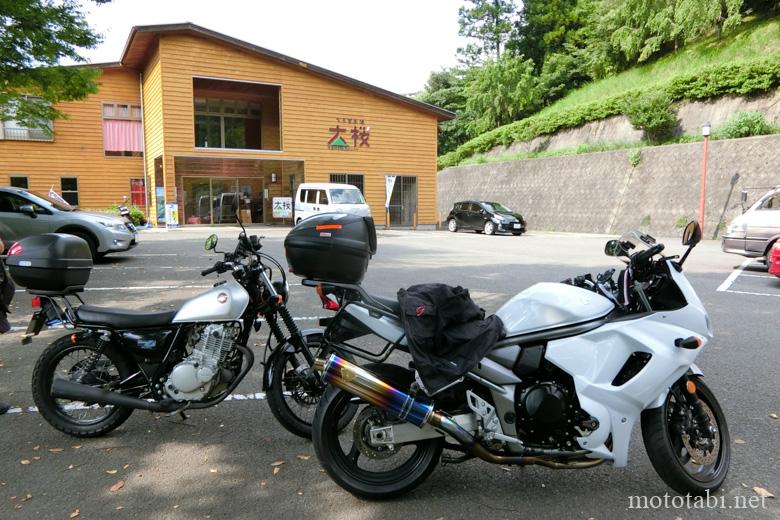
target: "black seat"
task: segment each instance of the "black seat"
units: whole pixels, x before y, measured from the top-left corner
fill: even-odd
[[[122,309],[101,307],[86,304],[79,307],[75,310],[76,317],[78,321],[86,325],[94,325],[105,326],[117,329],[129,329],[162,327],[170,324],[177,312],[176,310],[170,311],[142,312]]]
[[[369,295],[372,301],[366,303],[374,303],[384,307],[390,310],[394,314],[400,316],[401,308],[400,304],[396,298],[388,298],[380,296],[373,295]]]

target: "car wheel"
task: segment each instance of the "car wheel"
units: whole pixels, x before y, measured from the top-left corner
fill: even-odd
[[[299,217],[296,221],[296,225],[301,224],[299,223],[303,220],[300,218]]]
[[[495,234],[496,228],[495,230],[495,225],[492,221],[489,221],[485,222],[483,230],[486,235],[491,235]]]
[[[447,226],[449,231],[452,232],[457,232],[458,230],[458,226],[457,222],[455,218],[452,218],[448,221]]]
[[[90,250],[91,256],[94,263],[99,257],[97,250],[97,246],[94,240],[87,233],[80,231],[66,231],[65,233],[78,237],[84,240],[87,244]]]

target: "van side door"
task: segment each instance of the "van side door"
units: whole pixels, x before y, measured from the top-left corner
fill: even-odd
[[[324,213],[329,211],[329,199],[327,190],[321,189],[317,191],[318,196],[317,203],[317,207],[314,209],[319,213]]]
[[[780,234],[780,192],[775,192],[766,198],[752,213],[747,221],[746,238],[746,251],[758,253],[763,256],[764,253],[769,245],[769,240]]]

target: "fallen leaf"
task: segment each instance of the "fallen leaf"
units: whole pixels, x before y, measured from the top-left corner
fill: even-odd
[[[110,491],[112,492],[116,492],[120,490],[125,486],[125,482],[122,480],[120,480],[113,485],[111,486]]]
[[[53,453],[59,453],[64,451],[64,449],[62,448],[51,448],[47,450]]]
[[[69,518],[71,519],[76,518],[79,516],[80,516],[80,511],[81,510],[77,509],[75,510],[69,514]]]
[[[139,473],[138,475],[137,473],[137,478],[143,478],[143,474]]]
[[[276,466],[278,467],[273,467],[273,475],[275,475],[279,473],[280,471],[280,467]]]
[[[75,449],[79,449],[83,446],[79,445],[73,445],[72,448]]]
[[[501,469],[507,472],[511,472],[510,468],[502,466]]]
[[[124,506],[118,506],[114,509],[117,510],[123,510],[124,508]]]
[[[41,446],[37,445],[32,448],[33,450],[34,451],[38,451],[40,447]]]
[[[129,464],[125,464],[123,467],[123,469],[128,469],[130,465]]]
[[[26,502],[32,499],[33,498],[31,494],[26,494],[23,498],[19,499],[22,501],[20,502]]]
[[[210,468],[212,469],[209,469],[209,473],[215,474],[219,471],[218,470],[214,468]]]
[[[70,464],[67,469],[69,470],[74,468],[75,466],[72,464]]]
[[[272,463],[271,464],[272,467],[277,467],[282,465],[286,463],[285,462],[284,460],[279,460]]]
[[[173,509],[177,509],[181,506],[178,505],[175,505],[174,504]]]
[[[761,487],[756,486],[751,489],[758,495],[758,496],[768,498],[775,498],[775,496],[770,492],[766,489]]]
[[[735,444],[745,444],[745,442],[744,440],[739,438],[735,438],[734,441]]]
[[[674,520],[683,520],[683,518],[679,516],[676,516]]]
[[[445,517],[443,516],[439,516],[441,517],[438,517],[434,520],[445,520]]]
[[[304,455],[301,454],[297,455],[297,458],[305,461],[310,459],[312,457],[309,455]]]
[[[24,459],[19,462],[23,465],[27,465],[31,464],[31,461],[27,459]]]
[[[34,460],[38,461],[42,459],[41,458],[40,456],[34,456],[33,459]]]
[[[22,506],[21,504],[17,504],[13,507],[17,510],[19,510],[23,507]]]
[[[774,413],[769,413],[769,417],[776,420],[779,419],[779,418],[778,414],[773,412]]]
[[[106,470],[106,473],[112,475],[116,474],[119,471],[115,470]]]
[[[302,497],[303,493],[302,491],[298,491],[297,493],[300,497],[301,495]]]
[[[267,486],[267,482],[266,480],[262,480],[260,483],[260,487],[263,488],[261,487],[265,487]]]

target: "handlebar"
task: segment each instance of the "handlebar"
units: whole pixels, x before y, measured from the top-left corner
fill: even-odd
[[[224,267],[224,263],[222,262],[217,262],[215,265],[210,268],[201,271],[201,276],[206,276],[212,273],[219,271]]]
[[[641,266],[645,264],[655,255],[663,251],[665,246],[659,243],[646,250],[637,253],[631,257],[631,264],[637,267]]]

